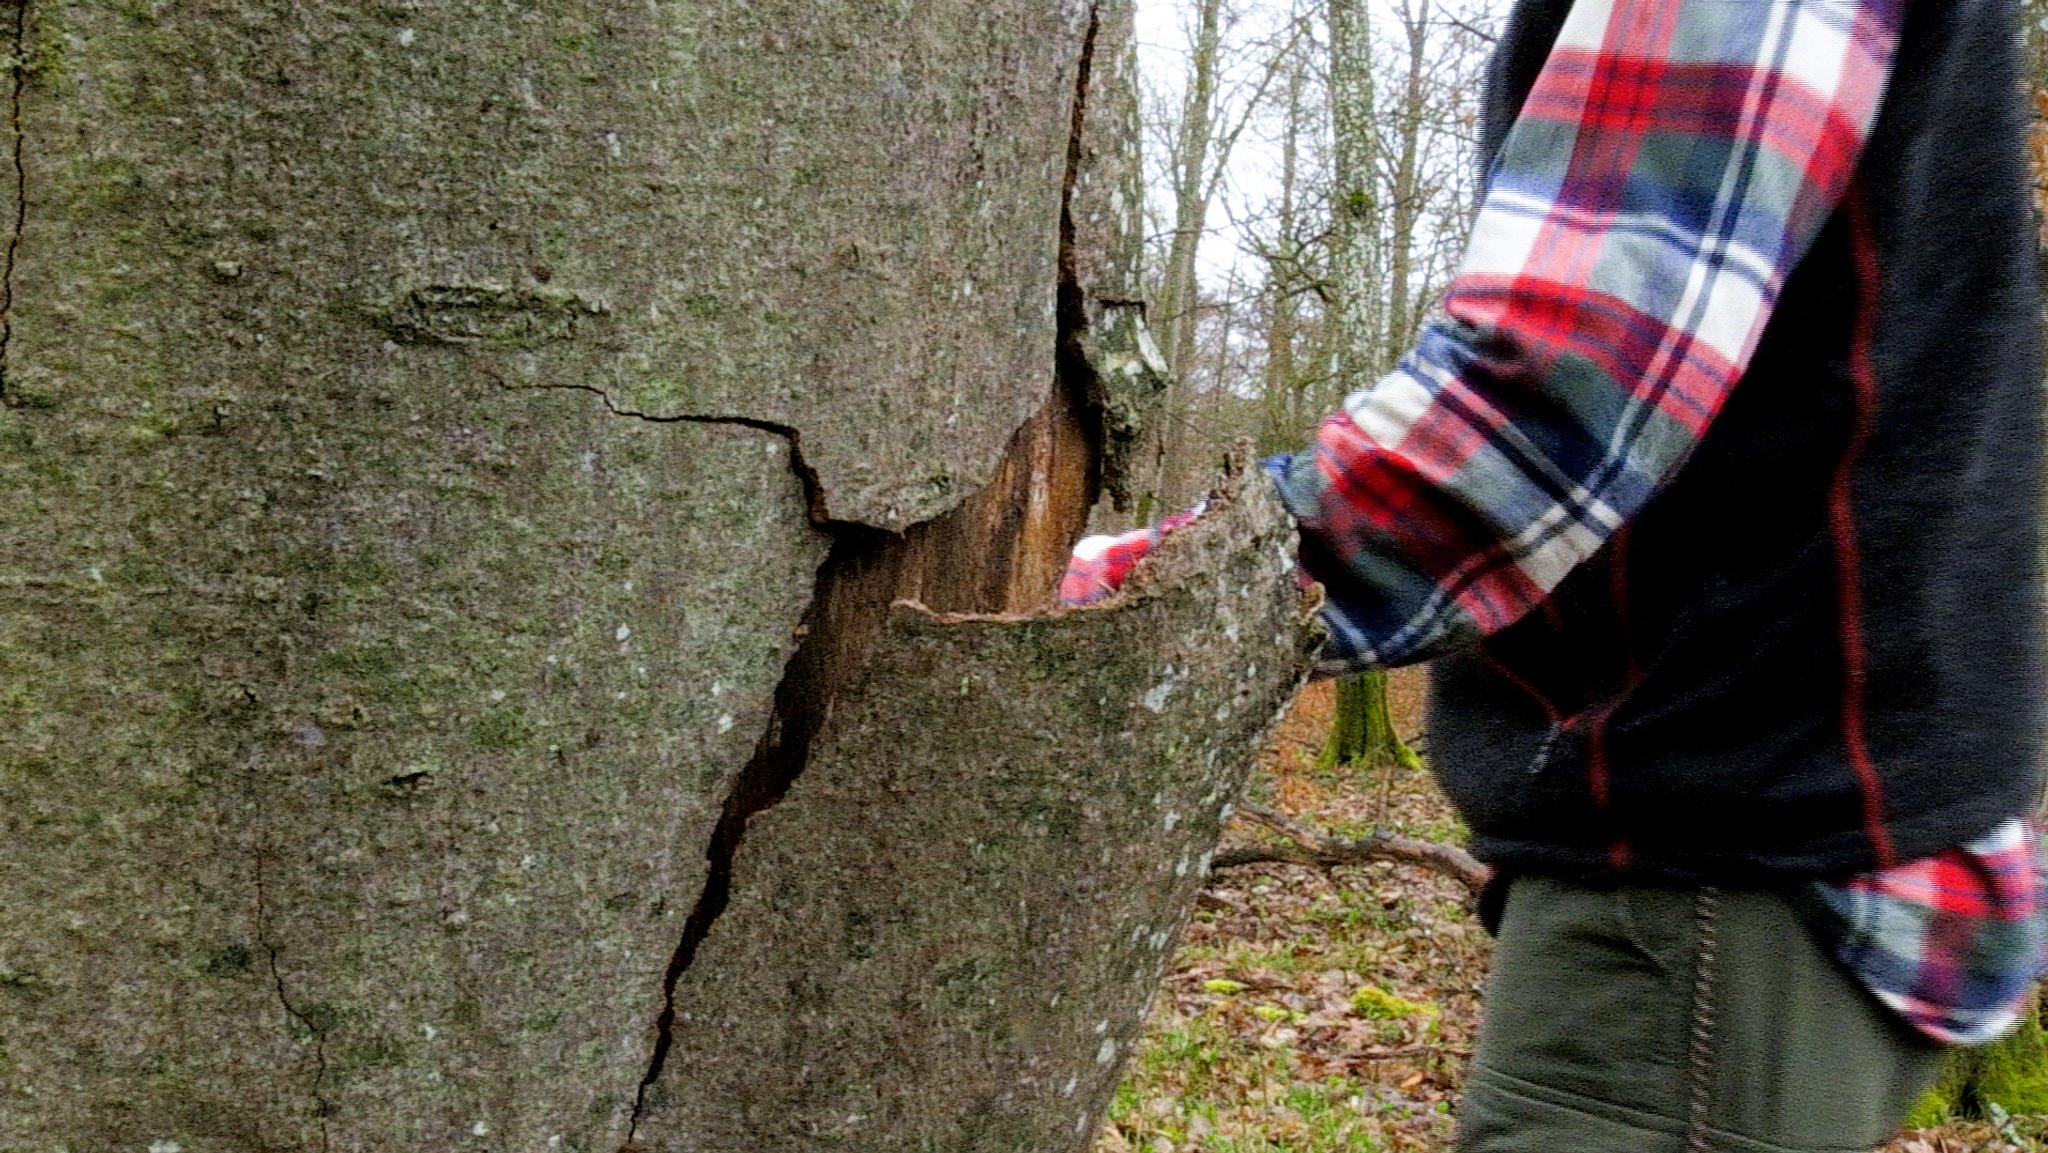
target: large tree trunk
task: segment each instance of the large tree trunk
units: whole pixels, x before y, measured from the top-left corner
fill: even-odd
[[[1079,1148],[1101,1107],[1258,731],[1300,672],[1299,620],[1271,500],[1247,494],[1163,555],[1154,581],[1096,611],[1034,615],[1130,421],[1152,393],[1118,196],[1130,184],[1119,101],[1127,14],[1116,0],[572,0],[551,4],[95,1],[14,9],[0,340],[0,908],[0,1148],[183,1151],[542,1149]]]

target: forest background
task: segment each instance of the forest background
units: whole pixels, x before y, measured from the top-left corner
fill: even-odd
[[[1479,106],[1488,51],[1510,6],[1505,0],[1143,0],[1136,14],[1144,111],[1150,320],[1173,380],[1146,490],[1123,528],[1187,506],[1233,441],[1249,437],[1263,454],[1298,449],[1346,394],[1388,371],[1438,304],[1465,245],[1478,184]],[[1372,837],[1402,836],[1456,845],[1463,831],[1426,776],[1423,677],[1406,669],[1391,684],[1351,681],[1308,689],[1264,752],[1252,802],[1232,830],[1218,869],[1153,1013],[1146,1044],[1127,1077],[1099,1151],[1246,1153],[1448,1148],[1453,1108],[1477,1019],[1489,948],[1452,877],[1391,862],[1336,868],[1328,860]],[[1962,1061],[1892,1149],[1905,1153],[2041,1148],[2048,1113],[2048,1050],[2035,1027],[1999,1051]],[[2024,0],[2022,17],[2036,125],[2048,123],[2048,0]],[[2048,206],[2048,135],[2036,127],[2036,205]]]

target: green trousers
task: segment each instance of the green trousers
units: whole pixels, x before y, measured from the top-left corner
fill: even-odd
[[[1941,1050],[1899,1022],[1821,953],[1784,897],[1762,891],[1583,886],[1547,878],[1521,877],[1507,891],[1483,1022],[1460,1120],[1460,1153],[1810,1153],[1866,1150],[1886,1139],[1939,1072]]]

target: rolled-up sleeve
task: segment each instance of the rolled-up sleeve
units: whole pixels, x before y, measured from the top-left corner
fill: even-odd
[[[1302,566],[1326,587],[1326,671],[1412,663],[1505,627],[1532,609],[1639,509],[1687,457],[1743,374],[1787,278],[1846,195],[1890,75],[1904,0],[1577,0],[1496,159],[1463,262],[1446,295],[1444,311],[1388,376],[1354,392],[1319,428],[1313,447],[1270,465],[1283,500],[1300,524]]]

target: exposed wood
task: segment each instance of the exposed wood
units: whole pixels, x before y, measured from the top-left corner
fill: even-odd
[[[778,805],[757,814],[732,871],[730,906],[675,989],[676,1039],[660,1077],[649,1086],[637,1136],[652,1150],[809,1150],[824,1133],[852,1148],[977,1150],[986,1153],[1079,1153],[1091,1144],[1223,825],[1265,730],[1306,671],[1302,597],[1286,578],[1283,546],[1293,530],[1259,476],[1235,495],[1212,496],[1210,513],[1166,540],[1120,596],[1086,609],[1035,615],[944,615],[900,603],[890,614],[858,679],[838,696],[805,771]]]
[[[1109,403],[1127,430],[1145,389],[1116,398],[1093,374],[1139,340],[1133,97],[1095,91],[1092,47],[1127,58],[1129,7],[1118,0],[936,0],[916,8],[856,0],[574,0],[523,6],[298,0],[163,5],[86,0],[13,12],[13,179],[0,178],[0,217],[15,221],[0,295],[0,763],[0,1048],[0,1149],[645,1149],[783,1149],[858,1117],[857,1145],[974,1149],[1048,1153],[1097,1120],[1230,795],[1306,659],[1277,505],[1251,506],[1174,544],[1180,576],[1095,613],[1039,612],[1100,482]],[[778,922],[796,885],[825,876],[835,921]],[[922,1066],[833,1038],[838,1028],[900,1029]],[[984,1014],[1003,955],[1049,957],[1001,989],[1007,1011]],[[1153,754],[1142,775],[1092,771],[1127,738]],[[810,1009],[827,992],[891,1009],[826,1021]],[[1007,616],[950,617],[895,605],[904,596]],[[828,1042],[793,1053],[738,1050],[805,1034]],[[1001,657],[1005,693],[962,701]],[[1061,815],[1015,837],[1026,804]],[[788,1107],[749,1114],[741,1090]],[[1007,862],[973,852],[1010,836]]]

